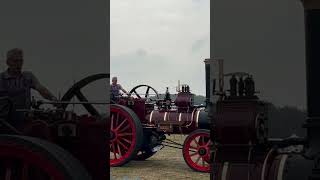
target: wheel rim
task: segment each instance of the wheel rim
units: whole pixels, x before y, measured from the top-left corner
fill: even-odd
[[[131,97],[134,93],[135,94],[137,98],[141,99],[141,97],[136,90],[143,87],[147,87],[147,90],[146,90],[144,98],[147,99],[149,98],[151,101],[151,98],[149,96],[150,89],[155,93],[155,97],[158,99],[159,99],[159,95],[157,91],[152,87],[148,85],[139,85],[135,87],[131,90],[130,91],[129,93]]]
[[[4,180],[11,180],[15,179],[14,176],[18,176],[22,180],[30,180],[37,179],[30,173],[34,167],[36,169],[38,173],[42,174],[41,177],[48,177],[52,180],[61,180],[66,178],[60,173],[58,169],[57,169],[49,163],[51,162],[46,161],[43,159],[39,159],[38,155],[32,152],[20,151],[22,150],[18,147],[11,147],[8,149],[2,149],[2,151],[7,151],[5,152],[1,152],[0,154],[0,158],[3,164],[1,164],[5,171],[4,172]],[[13,175],[13,172],[21,172],[18,174]],[[2,145],[0,148],[3,148]],[[17,154],[20,153],[19,155]]]
[[[211,145],[210,134],[205,132],[200,132],[198,133],[190,134],[187,138],[185,142],[185,147],[184,145],[183,152],[184,158],[187,164],[193,169],[197,171],[204,172],[210,172],[211,168],[210,163],[210,147]]]
[[[44,158],[42,153],[38,153],[18,144],[10,142],[0,142],[0,165],[2,170],[1,175],[4,180],[12,180],[16,179],[27,180],[32,180],[36,179],[38,180],[39,176],[35,177],[34,174],[32,176],[32,170],[36,169],[38,175],[41,174],[41,178],[46,177],[46,179],[55,180],[63,180],[68,178],[63,173],[59,168],[55,167],[54,163],[48,159]]]
[[[111,108],[111,124],[110,126],[111,130],[110,135],[111,139],[110,140],[110,165],[112,166],[116,166],[122,164],[129,159],[132,153],[134,152],[136,144],[136,127],[133,119],[130,115],[130,114],[117,107],[113,107],[115,108]]]
[[[81,80],[76,83],[65,93],[61,99],[61,101],[71,101],[73,97],[77,97],[79,100],[80,101],[84,102],[88,102],[88,100],[81,91],[81,90],[89,84],[95,81],[103,79],[110,78],[110,74],[96,74],[89,76]],[[95,107],[91,104],[82,104],[83,107],[93,116],[100,116],[100,114]],[[69,104],[62,104],[62,109],[64,109],[65,110]]]

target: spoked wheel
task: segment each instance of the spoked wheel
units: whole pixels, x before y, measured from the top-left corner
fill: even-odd
[[[80,162],[77,160],[70,154],[61,148],[49,142],[36,138],[23,136],[7,135],[0,135],[0,179],[5,180],[75,180],[90,180],[92,179]]]
[[[80,90],[87,86],[91,83],[98,80],[105,79],[109,78],[111,76],[108,74],[96,74],[87,77],[74,84],[63,96],[61,99],[61,101],[71,101],[73,97],[77,97],[79,101],[84,102],[88,102],[88,100],[85,96]],[[100,114],[95,107],[91,104],[86,103],[81,105],[93,116],[101,116]],[[62,104],[62,109],[64,109],[65,110],[69,104]]]
[[[199,129],[194,131],[190,134],[188,136],[185,140],[183,148],[183,156],[185,161],[189,167],[196,171],[204,172],[208,172],[209,173],[211,169],[210,160],[210,147],[212,143],[211,144],[210,135],[210,130]]]
[[[138,98],[141,99],[141,96],[139,95],[144,95],[144,98],[148,100],[148,101],[152,101],[154,99],[150,98],[150,94],[151,95],[154,95],[156,99],[159,99],[159,95],[157,91],[152,87],[148,85],[139,85],[135,87],[129,92],[130,96],[131,96],[135,95],[137,99]],[[146,92],[143,94],[138,94],[140,93],[136,91],[139,89],[143,89],[141,88],[146,88]],[[151,90],[152,90],[154,94],[151,94],[150,91]]]
[[[59,106],[62,110],[66,110],[69,105],[72,104],[72,99],[76,97],[80,102],[85,102],[81,104],[88,112],[90,116],[91,114],[90,120],[86,118],[80,118],[80,122],[77,119],[76,124],[71,123],[68,129],[69,123],[64,125],[60,123],[56,122],[54,128],[58,128],[61,127],[61,132],[66,135],[69,134],[73,134],[80,137],[82,142],[81,143],[84,147],[80,150],[71,148],[71,152],[74,152],[76,156],[80,161],[85,163],[86,167],[95,179],[101,179],[101,177],[105,175],[108,163],[108,159],[106,155],[108,151],[107,137],[109,132],[106,132],[107,120],[104,114],[108,114],[109,110],[109,106],[108,103],[102,103],[105,104],[105,113],[101,112],[95,107],[93,103],[88,103],[88,99],[83,92],[84,88],[88,86],[92,83],[99,80],[110,79],[110,74],[101,73],[103,74],[97,74],[91,75],[77,82],[62,96],[61,100],[63,103]],[[63,139],[59,138],[59,142],[62,142],[63,146],[68,149],[70,148]],[[83,127],[87,125],[87,128]],[[88,155],[91,158],[87,158]],[[103,143],[107,143],[103,145]]]
[[[117,166],[121,166],[125,164],[134,158],[138,151],[141,147],[143,139],[143,131],[141,123],[139,119],[135,113],[130,109],[124,106],[113,104],[112,103],[110,111],[111,122],[110,125],[111,129],[110,134],[110,166],[113,167]]]

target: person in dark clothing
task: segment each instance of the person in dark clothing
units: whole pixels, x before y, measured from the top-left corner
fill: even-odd
[[[232,97],[237,96],[237,82],[238,82],[235,76],[236,75],[232,75],[232,76],[230,80],[230,96]]]
[[[167,110],[170,109],[171,109],[171,94],[169,92],[169,87],[166,88],[165,99],[164,97],[165,102],[165,106]],[[188,86],[184,87],[187,88],[187,87]]]
[[[250,82],[251,84],[249,76],[247,76],[244,81],[245,87],[245,96],[250,96],[251,92],[250,94],[251,87],[249,86],[251,86]]]
[[[252,75],[249,75],[245,80],[245,88],[246,96],[254,96],[255,91],[255,87],[254,87],[255,85],[253,80]]]
[[[245,91],[244,87],[245,88],[244,82],[242,76],[239,78],[238,86],[238,90],[239,96],[243,96],[244,94],[244,89]]]
[[[253,79],[252,75],[250,75],[250,92],[251,94],[249,95],[254,96],[255,92],[255,83]]]

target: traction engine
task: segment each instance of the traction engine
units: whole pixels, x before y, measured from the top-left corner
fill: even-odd
[[[175,100],[171,99],[168,87],[163,99],[153,87],[147,85],[139,85],[135,87],[130,91],[129,96],[122,96],[118,98],[118,101],[111,105],[111,119],[110,166],[121,166],[132,160],[145,160],[149,158],[165,146],[169,147],[182,149],[184,158],[189,167],[197,171],[206,172],[210,172],[210,147],[211,143],[210,138],[209,124],[207,119],[208,113],[205,105],[194,105],[194,94],[191,93],[189,85],[184,84],[178,87]],[[183,134],[188,135],[183,144],[166,139],[166,135],[172,134]],[[138,93],[138,89],[146,88],[145,94]],[[149,93],[153,90],[153,94]]]
[[[217,107],[210,109],[216,112],[216,116],[210,119],[213,124],[211,127],[212,135],[211,139],[214,143],[214,150],[212,156],[212,164],[211,179],[218,180],[316,180],[320,179],[320,157],[319,141],[320,137],[319,130],[320,114],[319,105],[320,97],[319,92],[320,88],[318,80],[320,63],[319,65],[320,54],[318,49],[320,45],[320,2],[311,0],[302,0],[305,10],[306,42],[306,57],[307,87],[307,104],[308,108],[307,112],[308,118],[303,127],[307,129],[307,137],[303,138],[293,136],[283,139],[276,139],[268,138],[266,123],[267,116],[264,103],[256,98],[248,99],[221,99],[217,101]]]
[[[107,152],[107,138],[105,134],[106,123],[108,116],[99,113],[93,105],[98,104],[106,105],[110,102],[88,102],[88,100],[81,91],[85,86],[94,81],[101,79],[108,79],[110,74],[97,74],[85,78],[76,83],[63,95],[62,99],[56,102],[49,102],[32,100],[32,109],[15,109],[13,103],[9,97],[4,96],[0,97],[0,179],[9,180],[43,180],[47,179],[54,180],[98,180],[107,178],[108,167],[107,158],[103,158]],[[71,110],[66,109],[73,104],[82,104],[89,114],[80,115]],[[14,126],[16,112],[25,114],[24,124],[20,127]],[[44,108],[43,106],[49,104],[54,105],[54,108]],[[71,102],[74,97],[78,98],[80,102]]]

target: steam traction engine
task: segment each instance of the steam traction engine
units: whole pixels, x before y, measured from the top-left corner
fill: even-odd
[[[210,171],[209,159],[210,151],[210,136],[209,125],[207,119],[207,112],[205,106],[196,106],[193,102],[194,96],[190,91],[189,85],[182,85],[182,88],[179,87],[176,99],[172,101],[168,88],[164,98],[160,99],[158,92],[150,86],[146,85],[140,85],[133,88],[128,97],[120,97],[111,107],[110,162],[110,166],[120,166],[125,164],[131,160],[145,160],[155,154],[158,150],[164,146],[179,148],[183,147],[183,156],[187,164],[193,169],[197,171],[206,172]],[[177,143],[166,139],[166,134],[188,134],[183,145]],[[137,91],[142,88],[147,88],[143,98]],[[154,91],[152,97],[150,91]]]
[[[255,87],[252,75],[241,72],[224,74],[223,69],[223,60],[217,59],[218,60],[207,59],[207,73],[213,78],[210,82],[213,88],[210,100],[212,116],[210,116],[211,124],[211,138],[214,143],[212,154],[212,178],[221,179],[225,180],[229,178],[233,180],[246,179],[250,179],[261,173],[261,167],[267,162],[263,162],[268,151],[266,147],[268,129],[267,128],[268,115],[267,103],[260,100],[256,95]],[[224,90],[224,79],[231,76],[229,80],[229,90]],[[215,82],[219,82],[219,87],[215,89]]]
[[[56,102],[32,101],[32,109],[15,109],[11,100],[5,96],[0,97],[0,179],[7,180],[44,180],[48,179],[53,180],[99,180],[107,178],[107,169],[108,161],[105,156],[108,150],[107,143],[107,138],[105,134],[107,120],[108,116],[99,113],[93,104],[101,104],[106,105],[110,103],[106,102],[88,102],[87,98],[82,94],[81,90],[87,85],[92,82],[100,79],[109,78],[109,74],[97,74],[88,77],[74,84],[65,94],[60,101]],[[80,115],[71,110],[66,109],[72,104],[82,104],[89,114]],[[26,114],[25,123],[21,128],[12,125],[15,120],[15,113],[22,113]],[[55,108],[44,108],[43,105],[54,104]],[[80,102],[72,102],[73,97],[77,97]]]
[[[211,129],[213,133],[211,139],[214,143],[214,153],[212,160],[213,167],[211,174],[211,179],[220,180],[320,180],[320,156],[319,141],[320,137],[319,130],[320,113],[319,106],[320,97],[319,74],[319,65],[320,54],[318,49],[320,45],[320,2],[317,0],[302,0],[305,10],[306,42],[306,57],[307,87],[307,104],[308,108],[307,112],[308,118],[303,127],[307,129],[307,138],[291,137],[284,139],[272,139],[267,136],[266,125],[264,122],[264,111],[259,109],[264,106],[258,99],[243,99],[239,101],[235,99],[221,100],[217,102],[217,107],[210,110],[216,110],[216,117],[210,119],[214,123]]]

